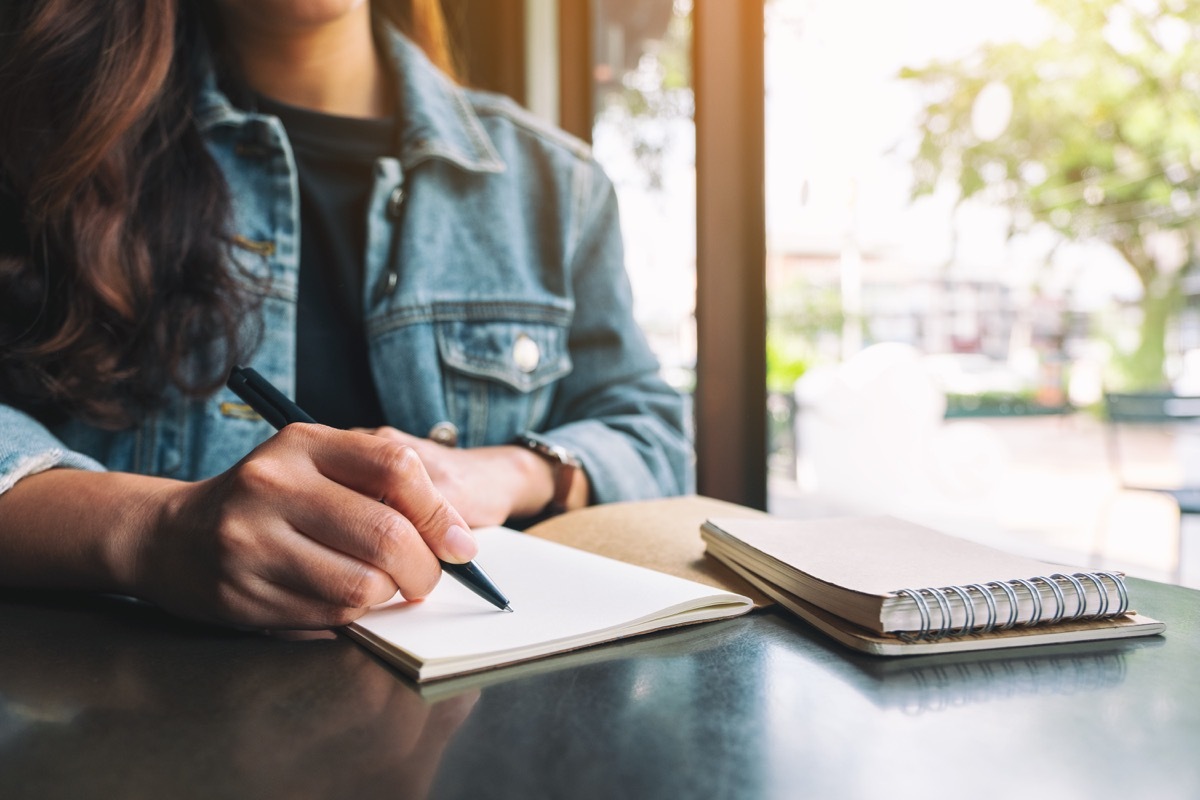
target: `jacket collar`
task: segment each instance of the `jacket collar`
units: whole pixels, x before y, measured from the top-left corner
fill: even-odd
[[[403,168],[407,170],[426,160],[439,159],[473,172],[503,172],[506,167],[472,106],[465,91],[429,61],[423,51],[406,37],[388,25],[382,32],[392,67],[399,121],[398,156]],[[218,87],[216,73],[209,58],[205,60],[204,77],[195,110],[197,124],[202,132],[221,125],[241,126],[264,116],[237,108]]]

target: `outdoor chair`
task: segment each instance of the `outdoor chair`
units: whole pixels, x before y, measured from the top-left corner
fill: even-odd
[[[1191,522],[1200,522],[1200,396],[1181,396],[1168,391],[1135,393],[1106,393],[1104,397],[1106,413],[1106,451],[1111,469],[1121,489],[1156,493],[1170,497],[1179,508],[1180,524],[1174,575],[1179,580],[1183,564],[1184,528]]]

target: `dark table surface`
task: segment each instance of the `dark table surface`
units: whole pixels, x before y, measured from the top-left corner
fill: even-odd
[[[375,798],[627,797],[631,798],[876,797],[1200,798],[1200,591],[1131,579],[1137,610],[1168,623],[1165,637],[893,661],[855,655],[777,610],[664,633],[420,688],[345,639],[295,641],[191,625],[125,599],[0,591],[0,798]]]

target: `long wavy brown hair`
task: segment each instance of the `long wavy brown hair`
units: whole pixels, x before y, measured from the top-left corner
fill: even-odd
[[[254,311],[256,295],[236,273],[228,256],[230,199],[222,174],[206,150],[191,113],[202,76],[203,55],[220,32],[209,0],[41,0],[14,2],[0,2],[0,234],[0,400],[47,420],[71,415],[105,427],[125,427],[159,403],[171,385],[194,397],[213,392],[249,346],[245,319]],[[439,0],[375,0],[374,10],[412,38],[441,67],[453,75],[452,53]]]

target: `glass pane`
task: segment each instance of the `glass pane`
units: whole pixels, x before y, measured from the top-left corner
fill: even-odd
[[[694,382],[695,348],[694,307],[695,285],[695,202],[693,96],[691,81],[691,1],[676,0],[593,0],[595,103],[593,142],[595,154],[615,184],[620,204],[628,270],[633,288],[635,312],[662,364],[667,379],[678,388],[690,392]]]
[[[1178,510],[1167,494],[1120,492],[1106,449],[1105,390],[1200,392],[1200,276],[1196,275],[1200,176],[1200,67],[1193,44],[1200,27],[1200,2],[962,0],[767,0],[765,45],[769,324],[768,349],[772,423],[772,509],[798,512],[818,497],[912,518],[1035,553],[1086,564],[1095,545],[1107,565],[1162,579],[1177,569]],[[1130,452],[1165,486],[1200,485],[1200,446],[1178,436],[1135,438]]]

